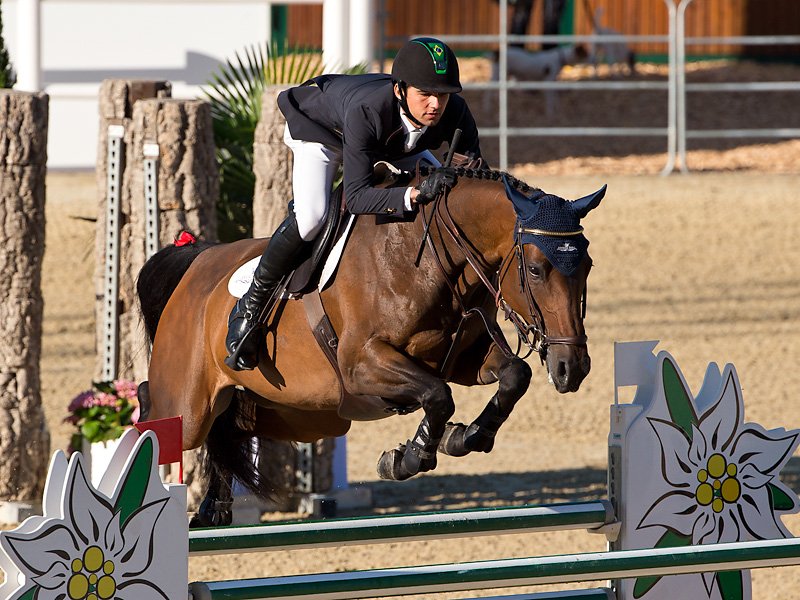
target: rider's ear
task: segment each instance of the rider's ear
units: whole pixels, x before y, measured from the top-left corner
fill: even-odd
[[[399,100],[401,96],[400,95],[400,91],[398,82],[393,84],[393,89],[395,97]]]

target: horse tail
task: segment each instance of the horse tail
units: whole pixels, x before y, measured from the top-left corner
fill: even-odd
[[[204,443],[204,455],[203,467],[204,475],[208,481],[220,480],[230,482],[236,480],[257,496],[278,503],[285,501],[284,493],[275,483],[284,479],[283,464],[279,461],[254,459],[255,450],[253,445],[256,414],[256,403],[242,390],[236,390],[233,395],[230,406],[221,414],[214,421]],[[277,442],[264,438],[261,443],[268,443],[273,451]]]
[[[191,264],[201,252],[216,244],[212,242],[198,240],[192,235],[187,232],[182,232],[176,243],[165,247],[148,259],[142,268],[138,276],[136,285],[142,317],[147,335],[152,344],[159,321],[167,302]]]

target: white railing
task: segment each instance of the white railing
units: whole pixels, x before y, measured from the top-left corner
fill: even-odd
[[[668,13],[669,31],[667,35],[512,35],[506,34],[508,0],[499,0],[499,35],[432,35],[450,44],[477,43],[499,44],[498,67],[498,81],[464,84],[464,90],[497,90],[499,98],[498,127],[480,127],[481,137],[499,137],[499,165],[501,169],[508,169],[508,139],[512,136],[552,136],[556,137],[597,136],[633,137],[637,136],[666,137],[667,147],[667,161],[662,171],[664,175],[671,173],[678,167],[682,173],[688,172],[686,153],[686,139],[707,138],[800,138],[800,128],[723,129],[715,130],[687,129],[687,92],[731,92],[800,91],[800,82],[776,82],[686,83],[686,45],[720,44],[775,45],[800,44],[800,36],[769,36],[685,37],[685,11],[694,0],[664,0]],[[668,44],[669,75],[666,82],[616,81],[612,82],[580,81],[508,81],[507,52],[509,43],[524,43],[528,42],[573,43],[586,42],[621,43],[660,42]],[[667,90],[667,123],[661,127],[511,127],[508,123],[508,90]]]

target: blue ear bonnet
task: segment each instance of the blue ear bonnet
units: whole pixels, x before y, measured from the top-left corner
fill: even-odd
[[[507,177],[503,178],[507,196],[513,203],[517,216],[515,231],[521,244],[534,244],[540,249],[556,269],[566,276],[571,276],[576,270],[587,253],[589,242],[582,233],[580,219],[599,204],[605,193],[606,185],[592,195],[571,202],[537,189],[530,197],[526,196],[511,185]]]

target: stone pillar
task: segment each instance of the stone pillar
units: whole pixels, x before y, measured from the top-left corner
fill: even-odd
[[[277,96],[286,86],[271,86],[263,91],[261,117],[254,133],[253,166],[255,177],[255,191],[253,201],[253,237],[269,237],[286,216],[288,203],[292,198],[292,174],[293,160],[292,153],[283,141],[285,120],[277,105]]]
[[[133,161],[131,146],[133,135],[132,127],[133,107],[138,100],[146,98],[168,98],[171,94],[171,83],[164,81],[104,80],[99,91],[99,135],[96,172],[98,195],[98,204],[95,248],[96,328],[96,360],[94,376],[95,381],[103,379],[105,348],[104,315],[105,287],[105,245],[107,232],[108,180],[109,171],[108,154],[109,126],[113,126],[122,130],[122,141],[119,159],[120,169],[117,184],[120,200],[120,210],[118,215],[120,239],[119,243],[120,289],[118,305],[119,321],[117,340],[118,349],[127,346],[128,350],[119,353],[114,369],[117,377],[133,378],[133,367],[130,363],[131,345],[121,342],[126,331],[122,324],[127,322],[126,314],[136,310],[136,305],[131,303],[133,296],[128,266],[131,247],[129,219],[133,200],[131,196],[132,182],[142,176],[141,171],[135,172],[126,167]],[[146,360],[146,346],[139,341],[136,352]],[[123,291],[123,280],[129,288]],[[123,279],[123,271],[127,272],[127,279]]]
[[[255,131],[253,154],[253,168],[255,176],[255,190],[253,202],[253,237],[270,237],[286,216],[288,202],[293,198],[292,185],[293,155],[283,141],[285,120],[277,105],[277,96],[287,86],[270,86],[263,91],[261,117]],[[302,503],[302,498],[310,493],[324,493],[330,491],[332,484],[332,457],[333,439],[319,441],[314,444],[314,460],[311,483],[297,477],[300,457],[291,443],[278,441],[263,441],[260,447],[261,468],[265,469],[286,503],[280,506],[279,510],[296,510]]]
[[[49,97],[45,94],[0,90],[0,298],[0,447],[0,501],[40,503],[49,458],[50,442],[40,396],[40,367],[43,302],[41,287],[41,273],[45,242],[45,187]]]
[[[120,276],[120,302],[132,308],[120,316],[120,365],[130,365],[129,377],[137,381],[147,379],[149,352],[135,294],[136,278],[145,261],[145,185],[144,168],[148,150],[158,147],[156,194],[158,199],[159,248],[172,243],[181,230],[185,229],[206,240],[217,240],[216,205],[219,194],[219,179],[216,161],[210,107],[206,101],[165,99],[144,99],[135,103],[133,110],[131,143],[126,171],[126,180],[131,200],[124,238],[130,242]],[[190,506],[193,511],[205,492],[205,484],[200,475],[200,450],[184,452],[184,473],[187,481]]]
[[[131,195],[127,222],[123,227],[123,238],[128,244],[123,249],[120,272],[120,301],[125,310],[120,317],[120,374],[137,381],[146,380],[149,359],[146,340],[135,293],[136,278],[145,261],[145,191],[144,162],[147,148],[158,147],[157,176],[157,191],[159,218],[159,248],[171,243],[183,229],[189,230],[199,238],[215,241],[217,234],[216,203],[219,196],[219,177],[216,161],[210,105],[202,100],[144,99],[135,103],[133,110],[131,146],[127,155],[126,184]]]

